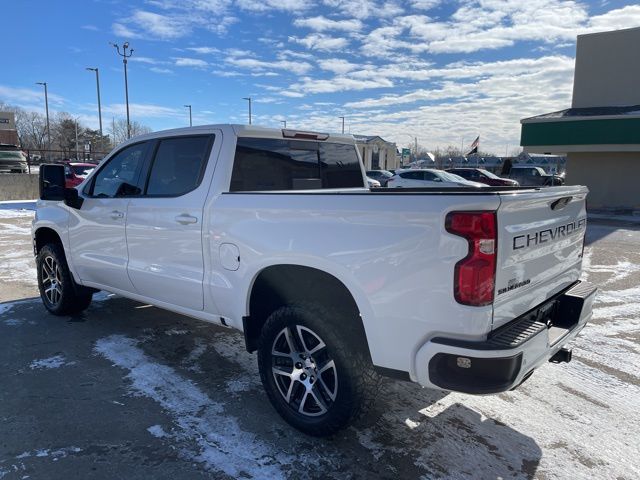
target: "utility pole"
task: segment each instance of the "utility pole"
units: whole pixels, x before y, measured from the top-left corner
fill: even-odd
[[[283,124],[283,128],[286,128],[287,127],[287,123],[286,120],[282,120],[279,122]]]
[[[77,163],[79,160],[78,138],[78,120],[79,119],[75,118],[75,140],[76,158]]]
[[[189,126],[192,127],[192,105],[185,105],[183,106],[189,109]]]
[[[116,117],[112,116],[112,126],[113,144],[114,149],[116,145],[116,137],[115,122],[115,118]]]
[[[50,155],[51,143],[50,127],[49,116],[48,101],[48,97],[47,82],[37,82],[36,84],[44,86],[45,100],[46,119],[47,131],[47,157]]]
[[[243,97],[243,99],[248,101],[249,115],[249,125],[253,124],[252,123],[252,101],[251,97]]]
[[[98,103],[99,125],[100,136],[99,147],[101,150],[104,148],[103,143],[103,130],[101,110],[100,84],[99,81],[99,71],[97,67],[95,68],[87,67],[86,70],[89,71],[94,71],[96,75],[97,99]]]
[[[344,116],[341,116],[337,118],[340,118],[342,121],[342,134],[344,134],[345,118]]]
[[[130,139],[131,137],[130,114],[129,113],[128,85],[127,68],[127,59],[132,56],[134,50],[131,48],[129,54],[127,54],[127,49],[129,49],[129,43],[125,41],[122,47],[123,53],[120,52],[120,46],[114,43],[110,44],[115,47],[119,56],[123,57],[125,84],[126,111],[127,117],[127,138]]]
[[[418,136],[414,137],[415,145],[415,149],[414,160],[417,160],[418,152],[418,141],[417,137]]]

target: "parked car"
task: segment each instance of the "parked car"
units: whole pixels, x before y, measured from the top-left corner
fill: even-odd
[[[445,171],[459,176],[467,180],[481,183],[493,186],[506,186],[515,187],[520,186],[518,182],[514,180],[500,177],[484,169],[478,168],[452,168]]]
[[[95,291],[102,290],[243,332],[247,351],[256,352],[262,384],[273,407],[291,425],[313,436],[331,435],[348,424],[371,404],[380,387],[380,374],[415,382],[428,388],[479,395],[514,390],[544,363],[570,361],[568,345],[591,318],[595,286],[580,281],[586,222],[586,186],[569,186],[543,190],[497,190],[493,187],[457,189],[434,188],[417,191],[369,190],[353,136],[217,124],[139,135],[114,149],[77,189],[65,189],[63,165],[43,165],[40,171],[40,197],[32,227],[39,290],[44,307],[55,316],[86,310]]]
[[[518,181],[521,186],[545,186],[564,185],[565,180],[562,176],[558,175],[547,174],[541,167],[521,165],[512,165],[510,172],[506,176],[511,179]]]
[[[12,145],[0,144],[0,173],[28,173],[29,169],[26,156],[24,154],[16,145]]]
[[[378,181],[382,187],[385,187],[389,178],[390,178],[394,175],[390,171],[384,170],[370,170],[366,171],[367,178],[368,177]]]
[[[367,183],[369,188],[379,188],[381,187],[381,183],[377,180],[374,179],[367,176]]]
[[[87,176],[91,173],[96,166],[95,164],[87,163],[80,163],[70,162],[65,164],[65,170],[66,188],[72,188],[82,183]]]
[[[398,170],[395,175],[388,180],[387,187],[392,188],[444,188],[467,187],[481,188],[487,186],[481,183],[468,181],[459,176],[442,170],[432,169],[410,169],[408,170]]]

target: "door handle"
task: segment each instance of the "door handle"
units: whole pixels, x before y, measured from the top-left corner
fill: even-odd
[[[115,210],[111,212],[110,212],[109,216],[114,220],[123,218],[124,216],[124,212],[123,212]]]
[[[183,225],[191,224],[195,224],[198,220],[197,217],[192,216],[187,214],[182,214],[175,217],[176,222],[177,222]]]

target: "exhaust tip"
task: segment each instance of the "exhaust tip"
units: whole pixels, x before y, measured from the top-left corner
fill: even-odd
[[[548,362],[555,363],[569,363],[572,359],[572,350],[563,347],[550,358]]]

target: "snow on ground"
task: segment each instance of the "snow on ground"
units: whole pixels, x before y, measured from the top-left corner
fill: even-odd
[[[51,357],[32,361],[29,366],[32,370],[39,369],[50,369],[59,368],[65,365],[72,365],[76,362],[66,362],[64,355],[56,355]]]
[[[133,339],[117,335],[112,335],[97,342],[95,350],[119,367],[128,370],[127,377],[131,382],[134,393],[141,394],[153,399],[172,415],[176,426],[176,431],[166,435],[182,445],[182,453],[191,460],[200,462],[210,469],[219,470],[235,478],[247,475],[252,478],[286,478],[280,464],[290,463],[291,459],[285,458],[276,450],[258,440],[253,434],[243,431],[239,426],[237,420],[225,412],[224,405],[214,402],[196,385],[180,376],[171,368],[154,362],[146,356]],[[196,443],[198,449],[191,449],[186,445],[190,442]],[[159,432],[154,428],[151,433],[155,436]]]
[[[29,203],[5,202],[0,202],[0,283],[16,281],[26,285],[36,286],[37,282],[35,265],[31,240],[31,231],[30,222],[34,216],[34,211],[29,209],[23,209]]]

